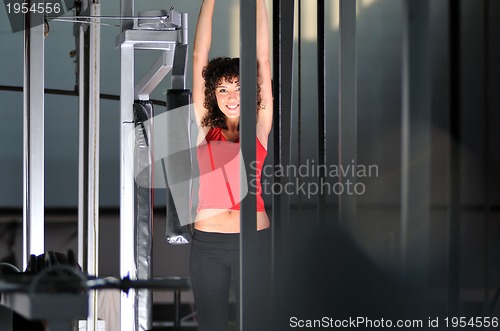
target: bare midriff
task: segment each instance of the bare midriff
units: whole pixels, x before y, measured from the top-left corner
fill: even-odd
[[[199,211],[196,217],[194,227],[198,230],[206,232],[229,233],[240,233],[240,210],[216,209],[204,209]],[[268,228],[270,223],[266,212],[257,212],[257,231]]]

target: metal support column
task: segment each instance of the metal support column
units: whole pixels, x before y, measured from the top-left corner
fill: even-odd
[[[24,17],[24,74],[23,93],[24,97],[23,134],[23,241],[23,269],[26,269],[31,254],[39,255],[44,252],[44,23],[44,14],[30,11]],[[38,4],[43,4],[43,0],[33,0],[28,3],[29,8]]]
[[[255,315],[257,302],[255,296],[256,262],[256,187],[250,183],[250,179],[255,177],[255,170],[251,165],[256,157],[256,98],[257,92],[256,88],[257,80],[256,45],[256,2],[240,0],[240,40],[242,40],[240,51],[241,56],[240,63],[241,101],[240,126],[240,137],[242,158],[240,174],[241,183],[247,182],[248,192],[246,196],[242,189],[241,213],[240,258],[240,275],[239,325],[239,330],[258,330],[257,323],[259,317]],[[246,185],[242,184],[241,189]]]
[[[339,6],[340,10],[339,42],[340,62],[339,73],[340,77],[339,82],[339,168],[344,169],[348,167],[356,167],[357,163],[357,102],[356,83],[357,79],[356,60],[356,1],[348,0],[340,0]],[[339,224],[341,227],[353,225],[356,217],[356,198],[355,194],[348,194],[348,188],[353,189],[356,183],[356,178],[350,174],[339,178],[341,186],[344,188],[343,193],[339,195]]]
[[[483,93],[484,107],[483,111],[484,115],[483,151],[484,177],[484,202],[485,206],[484,217],[484,254],[485,258],[484,269],[484,289],[483,312],[485,317],[493,313],[489,310],[490,297],[490,292],[489,288],[490,278],[490,247],[492,239],[490,225],[492,205],[491,190],[492,185],[491,148],[491,125],[492,121],[491,96],[490,91],[491,87],[490,78],[491,80],[490,33],[490,29],[491,25],[490,20],[490,0],[483,0],[483,34],[484,42],[483,46],[484,66],[483,80],[484,84]]]
[[[121,187],[120,204],[120,277],[130,276],[133,280],[137,271],[135,267],[133,245],[129,244],[134,242],[134,194],[133,161],[127,159],[127,151],[133,151],[135,144],[135,136],[133,112],[134,92],[131,87],[134,86],[134,44],[121,44],[121,62],[120,119],[121,126],[120,147],[120,183]],[[127,294],[121,292],[120,311],[120,318],[121,330],[135,330],[135,324],[134,320],[135,314],[134,308],[135,300],[135,290],[133,289]],[[124,17],[132,17],[134,14],[134,0],[120,0],[120,15]],[[132,20],[122,20],[121,28],[122,33],[128,29],[132,28],[133,23]]]
[[[78,33],[79,49],[79,186],[78,215],[78,261],[84,271],[93,276],[98,276],[99,228],[99,157],[100,107],[100,26],[97,20],[96,24],[80,25]],[[86,330],[96,330],[98,305],[97,295],[96,291],[89,291],[89,314],[86,326]],[[100,5],[98,1],[92,0],[82,4],[82,12],[78,14],[94,16],[100,16]]]
[[[133,89],[134,83],[134,46],[129,44],[121,44],[121,81],[120,104],[121,113],[120,120],[121,125],[120,150],[121,165],[120,170],[121,177],[120,218],[120,276],[134,279],[137,272],[134,257],[134,236],[134,168],[133,170],[134,162],[130,159],[130,153],[134,150],[135,144],[135,128],[133,114],[134,93]],[[130,330],[135,330],[135,290],[131,289],[128,294],[121,292],[121,330],[125,331]]]
[[[450,126],[450,151],[449,194],[449,219],[448,274],[448,315],[453,316],[459,315],[460,289],[460,242],[461,182],[460,142],[461,138],[461,50],[461,6],[460,1],[454,0],[448,0],[449,12],[449,52],[450,66],[449,70],[450,94],[449,112]]]
[[[124,29],[117,38],[116,45],[121,49],[121,97],[120,101],[121,113],[121,166],[120,231],[120,271],[121,277],[129,277],[133,280],[140,279],[148,279],[151,275],[151,265],[149,260],[145,257],[150,246],[143,241],[152,240],[152,232],[147,229],[150,224],[144,224],[149,221],[140,210],[147,213],[151,210],[140,204],[145,202],[137,202],[137,206],[142,208],[136,208],[136,190],[134,161],[137,157],[134,153],[136,138],[133,107],[135,99],[148,100],[150,93],[170,70],[174,70],[172,83],[183,88],[185,80],[184,74],[186,63],[181,60],[186,61],[187,35],[187,15],[172,10],[168,12],[162,10],[147,14],[148,20],[134,19],[133,29]],[[121,294],[121,330],[147,330],[151,320],[147,305],[152,304],[151,296],[146,292],[130,290],[128,294]],[[164,52],[139,82],[135,85],[134,71],[135,55],[135,49],[154,50],[159,50]],[[182,51],[175,55],[177,44]],[[151,16],[158,16],[157,21],[151,21]],[[133,16],[132,13],[123,13],[122,7],[122,15]],[[147,189],[153,189],[148,184]],[[127,2],[126,7],[131,7]]]
[[[326,56],[325,49],[325,4],[323,0],[318,0],[317,3],[317,79],[318,83],[317,94],[318,103],[317,126],[318,147],[317,152],[317,160],[320,171],[318,175],[318,187],[322,188],[325,175],[324,166],[326,166],[326,75],[325,60]],[[320,191],[317,202],[317,210],[318,224],[322,224],[325,219],[325,203],[326,195],[324,192]]]
[[[293,85],[293,29],[295,4],[295,0],[286,1],[280,0],[274,0],[273,41],[273,46],[274,54],[273,61],[274,65],[273,82],[274,107],[273,152],[275,165],[281,165],[285,168],[292,163],[291,159],[292,151],[291,141],[292,127],[292,107],[293,95],[292,91]],[[287,194],[274,194],[272,211],[273,237],[274,248],[278,250],[285,234],[287,226],[286,222],[290,219],[290,196]],[[290,180],[289,176],[284,177],[274,176],[274,182],[285,186]]]
[[[291,139],[293,87],[293,45],[294,41],[293,37],[295,0],[274,0],[273,7],[273,34],[274,38],[273,43],[273,69],[274,121],[273,136],[274,145],[273,164],[283,166],[283,168],[291,164]],[[286,194],[276,194],[272,196],[272,202],[273,246],[275,250],[279,249],[284,235],[287,228],[287,223],[290,218],[290,196]],[[290,181],[290,177],[274,176],[273,182],[284,185]]]
[[[404,275],[418,280],[420,284],[425,286],[427,282],[430,209],[430,160],[431,90],[430,61],[430,25],[429,0],[406,0],[403,7],[404,27],[402,58],[402,102],[401,153],[402,157],[401,190],[401,266]]]
[[[273,155],[272,164],[282,166],[285,170],[287,165],[291,165],[291,137],[293,93],[293,65],[295,0],[273,0],[273,94],[274,98],[273,131]],[[284,252],[284,240],[288,231],[290,216],[290,196],[286,194],[272,194],[272,288],[276,290],[278,282],[285,276],[280,275],[281,270],[279,266]],[[283,186],[290,181],[289,176],[283,177],[277,176],[276,171],[272,183]],[[279,314],[279,305],[273,302],[272,307],[272,316]],[[273,301],[278,300],[273,293]]]
[[[274,0],[273,14],[274,12],[273,31],[274,41],[273,48],[274,52],[273,57],[273,71],[274,119],[273,137],[274,145],[273,163],[285,167],[291,164],[291,137],[293,97],[293,45],[294,41],[293,37],[295,0]],[[285,194],[280,195],[273,195],[273,201],[272,215],[274,244],[281,242],[281,238],[286,227],[284,220],[290,220],[290,196]],[[279,183],[285,185],[290,179],[289,177],[275,176],[274,183]]]

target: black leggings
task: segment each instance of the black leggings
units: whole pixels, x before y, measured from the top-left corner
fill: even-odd
[[[239,244],[239,234],[230,234],[206,232],[195,230],[192,240],[190,258],[190,273],[198,320],[198,331],[224,331],[228,330],[229,308],[229,293],[232,278],[235,282],[235,291],[238,296]],[[257,231],[258,261],[259,282],[256,290],[259,300],[259,315],[262,319],[263,326],[258,330],[266,330],[269,322],[270,295],[270,256],[271,236],[270,229]]]

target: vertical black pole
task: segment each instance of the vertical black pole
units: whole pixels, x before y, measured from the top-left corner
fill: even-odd
[[[357,162],[357,131],[356,72],[356,1],[348,0],[340,0],[340,41],[339,45],[340,59],[340,66],[339,71],[340,75],[339,88],[339,168],[343,169],[356,168]],[[356,198],[355,194],[348,194],[348,189],[354,189],[356,182],[356,178],[350,174],[339,178],[340,187],[343,187],[343,192],[339,194],[339,227],[352,226],[356,216]]]
[[[317,0],[317,68],[318,90],[318,115],[317,122],[318,144],[317,158],[320,171],[318,175],[318,186],[320,190],[317,203],[317,214],[319,225],[325,221],[325,194],[322,190],[322,184],[325,179],[324,167],[326,166],[326,104],[326,81],[325,58],[325,4],[323,0]]]
[[[295,0],[273,0],[273,89],[274,103],[273,136],[274,146],[273,162],[275,166],[281,166],[285,167],[291,163],[291,146],[292,106],[293,96],[292,92],[293,82],[293,44],[294,14]],[[290,196],[286,194],[272,194],[272,201],[272,289],[275,290],[282,279],[279,267],[283,250],[284,239],[288,231],[290,215]],[[289,176],[281,177],[274,172],[273,185],[282,186],[290,181]],[[280,302],[273,291],[273,316],[279,315]]]
[[[484,217],[484,253],[485,257],[484,274],[484,301],[483,306],[484,316],[488,316],[492,313],[489,310],[489,243],[490,239],[489,234],[489,222],[491,210],[490,189],[491,174],[490,161],[491,163],[490,152],[490,122],[491,118],[490,111],[490,44],[489,4],[489,0],[483,0],[483,18],[484,58],[484,72],[483,76],[484,82],[483,91],[484,113],[484,131],[483,142],[484,156],[483,160],[484,166],[484,202],[485,206]]]
[[[460,41],[461,37],[460,0],[449,0],[449,27],[450,89],[450,107],[449,111],[450,127],[450,166],[449,209],[449,247],[448,256],[449,260],[448,289],[448,313],[451,317],[459,315],[460,285],[460,210],[461,212],[460,193],[461,186],[460,171],[461,166],[460,157],[460,142],[461,102],[460,98],[461,76],[461,45]]]
[[[257,88],[256,37],[256,2],[240,0],[240,19],[241,25],[240,36],[241,40],[240,59],[241,104],[240,123],[240,132],[241,150],[243,161],[240,166],[240,177],[241,183],[247,182],[248,192],[241,192],[242,197],[240,222],[241,226],[240,247],[240,274],[239,327],[240,331],[248,331],[257,330],[258,316],[255,316],[255,308],[257,304],[255,295],[256,267],[256,187],[251,184],[251,179],[256,177],[255,169],[251,166],[256,157],[256,104]],[[241,188],[245,188],[242,183]]]
[[[273,82],[274,106],[274,164],[285,167],[291,164],[291,137],[293,97],[292,89],[293,87],[293,50],[294,6],[295,0],[274,0],[274,52],[273,56],[274,66]],[[286,194],[275,194],[273,197],[273,229],[274,247],[279,247],[282,237],[287,231],[288,222],[290,218],[290,197]],[[284,186],[291,180],[285,171],[285,176],[274,176],[274,182]]]
[[[414,282],[418,281],[420,286],[427,286],[428,252],[430,212],[430,158],[431,144],[430,140],[431,108],[430,42],[429,0],[405,0],[404,5],[404,25],[402,83],[401,155],[401,265],[404,275],[412,278]]]
[[[302,0],[298,0],[297,11],[298,18],[297,37],[297,83],[298,87],[297,100],[297,165],[300,165],[302,162],[302,71],[302,4]],[[297,192],[297,198],[296,202],[297,206],[297,211],[295,216],[294,214],[294,223],[290,223],[292,227],[300,229],[301,223],[300,221],[302,217],[302,203],[301,194]],[[297,183],[297,186],[301,186],[302,178],[298,175],[296,179]],[[299,232],[302,230],[298,230]]]

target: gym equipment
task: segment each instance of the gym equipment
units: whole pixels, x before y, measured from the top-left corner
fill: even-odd
[[[134,157],[134,169],[143,169],[135,175],[134,202],[135,216],[135,234],[134,238],[135,254],[134,260],[136,264],[136,278],[139,280],[151,278],[152,272],[152,248],[153,226],[153,206],[154,202],[152,184],[152,169],[151,165],[152,155],[151,125],[145,125],[145,122],[151,120],[154,115],[153,107],[150,101],[137,100],[134,104],[134,122],[136,127]],[[152,321],[152,294],[150,290],[144,289],[137,292],[135,304],[139,329],[150,329]]]
[[[190,90],[182,89],[171,89],[167,91],[167,112],[177,112],[171,116],[167,113],[166,120],[166,133],[167,157],[162,159],[162,163],[165,179],[168,183],[166,190],[166,204],[167,208],[166,229],[166,233],[167,241],[171,244],[184,244],[189,243],[191,239],[192,225],[191,223],[194,218],[192,211],[193,183],[192,178],[193,168],[191,142],[191,94]]]
[[[102,278],[97,278],[82,272],[77,264],[73,254],[69,252],[67,256],[61,253],[47,252],[38,256],[32,255],[30,259],[30,267],[24,272],[14,272],[7,274],[0,274],[0,284],[1,304],[11,309],[27,319],[45,321],[51,331],[65,331],[70,330],[74,319],[84,319],[88,316],[89,296],[90,290],[103,289],[119,289],[126,294],[132,289],[173,289],[177,292],[191,288],[188,278],[175,277],[141,280],[131,280],[128,276],[122,279]],[[2,319],[0,326],[12,325],[8,320]],[[3,308],[1,316],[7,315]],[[180,320],[177,311],[176,321]],[[177,308],[180,302],[175,301]]]
[[[150,273],[150,263],[138,261],[136,249],[146,241],[150,243],[152,238],[149,229],[152,215],[150,209],[152,205],[150,178],[151,167],[143,164],[144,160],[153,165],[150,152],[145,151],[151,147],[146,145],[145,135],[136,140],[136,123],[144,123],[144,115],[149,112],[152,120],[152,104],[148,102],[150,94],[171,70],[172,89],[185,89],[185,73],[187,61],[187,14],[177,12],[172,8],[167,11],[162,10],[140,13],[138,18],[122,20],[122,32],[117,36],[116,45],[121,51],[121,90],[120,94],[121,122],[121,162],[120,166],[121,180],[120,217],[120,277],[129,277],[133,280],[137,280]],[[121,325],[134,330],[146,330],[151,328],[151,314],[139,307],[138,302],[148,305],[151,300],[147,292],[132,292],[121,296]],[[163,51],[161,55],[141,79],[136,83],[134,76],[135,49]],[[121,1],[121,16],[130,18],[134,16],[133,1]],[[133,162],[136,158],[130,155],[137,147],[145,159],[139,163]],[[146,256],[149,249],[148,244],[140,247],[141,255]],[[146,188],[139,185],[144,178],[146,182]],[[140,230],[141,239],[136,236]],[[156,15],[156,20],[149,19]],[[152,137],[149,132],[146,137]],[[144,16],[150,17],[144,20]],[[134,115],[134,103],[136,111]]]

